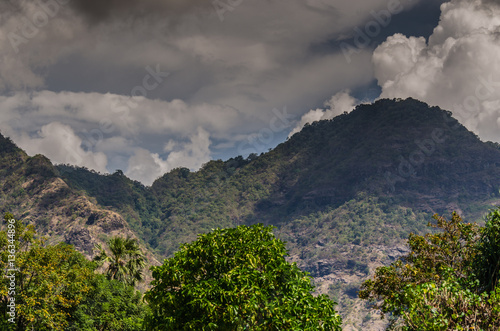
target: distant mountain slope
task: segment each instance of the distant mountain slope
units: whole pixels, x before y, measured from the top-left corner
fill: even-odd
[[[153,237],[151,231],[150,220],[159,219],[160,208],[159,208],[156,197],[152,195],[151,190],[140,183],[129,179],[120,170],[110,175],[103,175],[87,169],[66,165],[58,165],[57,167],[59,174],[68,184],[72,189],[82,192],[95,199],[97,203],[107,209],[117,211],[125,218],[127,222],[141,238],[149,238]],[[144,243],[149,246],[147,241]]]
[[[167,173],[148,187],[129,179],[120,171],[110,175],[102,175],[86,169],[63,165],[54,167],[42,156],[29,157],[4,137],[0,142],[0,183],[3,189],[0,198],[0,208],[30,219],[52,237],[76,243],[83,240],[72,239],[73,230],[88,232],[94,241],[110,233],[107,224],[117,220],[124,232],[134,233],[159,257],[171,256],[181,244],[195,239],[198,234],[214,228],[261,222],[277,226],[276,234],[287,241],[291,256],[302,268],[311,272],[322,291],[336,297],[346,318],[346,330],[360,328],[367,330],[373,327],[367,315],[366,307],[355,299],[357,286],[377,266],[388,263],[405,252],[404,242],[410,232],[423,233],[432,213],[448,214],[457,209],[468,221],[477,221],[493,205],[500,202],[500,149],[498,144],[482,142],[452,117],[451,113],[412,99],[402,100],[381,100],[369,105],[361,105],[351,112],[327,121],[315,122],[269,152],[245,159],[241,156],[225,161],[211,161],[194,173],[182,167]]]
[[[15,145],[11,140],[0,135],[0,210],[2,214],[9,212],[26,222],[35,224],[39,233],[49,236],[49,242],[66,242],[72,244],[87,257],[92,257],[94,245],[98,243],[104,244],[107,237],[117,235],[135,237],[135,233],[131,231],[127,223],[119,213],[100,207],[94,200],[69,187],[59,176],[59,172],[46,157],[39,155],[30,157]],[[149,260],[153,263],[157,262],[151,253],[147,253]]]
[[[292,200],[297,206],[302,207],[311,200],[317,206],[327,203],[343,202],[351,198],[358,192],[362,191],[390,196],[403,195],[412,203],[417,203],[420,194],[428,194],[448,202],[459,194],[465,195],[466,199],[481,198],[498,193],[500,162],[500,153],[489,145],[483,143],[472,133],[468,131],[446,112],[436,107],[430,108],[425,104],[411,99],[403,101],[381,100],[372,105],[361,105],[348,115],[342,115],[330,121],[321,121],[308,126],[276,149],[286,155],[293,155],[302,161],[294,167],[300,169],[301,174],[296,175],[294,184],[284,188],[288,192],[293,191]]]
[[[392,201],[398,205],[429,213],[459,210],[467,215],[476,216],[485,208],[484,202],[499,198],[500,178],[500,150],[493,144],[484,143],[458,123],[448,112],[413,99],[401,100],[380,100],[373,104],[359,106],[353,111],[330,120],[313,123],[271,151],[251,160],[238,157],[225,161],[211,161],[196,173],[185,169],[176,169],[155,181],[151,187],[145,187],[124,177],[121,173],[105,176],[81,169],[59,166],[60,175],[73,187],[84,190],[102,205],[109,206],[126,215],[129,222],[158,253],[165,256],[173,253],[181,242],[194,239],[197,233],[206,231],[214,227],[225,227],[243,223],[265,222],[279,225],[304,216],[337,208],[363,193]]]
[[[62,165],[53,167],[47,159],[41,156],[30,158],[7,139],[2,137],[2,205],[5,210],[18,211],[39,222],[42,227],[53,219],[52,211],[43,211],[44,205],[54,209],[60,196],[72,194],[94,202],[94,207],[118,213],[141,239],[161,256],[170,256],[182,242],[193,240],[197,234],[215,227],[225,227],[243,223],[263,222],[283,226],[297,219],[334,210],[353,200],[359,201],[360,194],[377,197],[378,201],[420,212],[432,213],[458,210],[467,215],[477,216],[499,197],[500,179],[500,151],[498,144],[484,143],[462,126],[445,111],[412,99],[402,100],[380,100],[373,104],[359,106],[353,111],[328,121],[315,122],[269,152],[251,159],[235,158],[225,161],[210,161],[200,171],[192,172],[183,168],[174,170],[155,181],[151,188],[126,178],[120,171],[110,175],[102,175],[85,169]],[[40,187],[44,185],[55,185],[57,191],[49,194]],[[69,187],[55,182],[61,177]],[[31,198],[43,192],[43,199]],[[72,210],[66,212],[74,218]]]

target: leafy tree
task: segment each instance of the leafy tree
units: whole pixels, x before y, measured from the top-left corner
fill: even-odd
[[[360,298],[379,302],[374,308],[381,308],[382,318],[386,312],[392,314],[390,328],[399,327],[404,330],[496,330],[500,328],[500,289],[497,285],[500,241],[500,216],[498,208],[490,213],[485,228],[480,228],[475,224],[467,224],[454,212],[450,221],[436,215],[437,224],[431,226],[441,231],[419,236],[411,234],[408,241],[411,250],[409,254],[389,266],[378,268],[373,279],[365,281],[359,294]]]
[[[341,319],[334,309],[335,303],[323,295],[315,297],[311,293],[314,288],[306,272],[301,271],[295,264],[288,263],[284,258],[287,253],[284,242],[275,238],[272,232],[273,226],[265,227],[260,224],[249,227],[244,226],[228,229],[217,229],[207,234],[200,235],[196,241],[190,244],[184,244],[174,257],[166,260],[162,266],[152,268],[153,274],[152,288],[145,294],[145,300],[149,303],[152,313],[147,320],[147,330],[340,330]]]
[[[487,218],[487,222],[484,228],[482,228],[481,237],[479,241],[478,249],[479,253],[476,259],[475,264],[477,270],[477,274],[480,284],[481,290],[490,291],[497,287],[499,278],[500,258],[500,208],[490,212]]]
[[[65,330],[70,331],[133,331],[144,330],[142,326],[147,307],[142,301],[142,296],[140,292],[134,290],[134,288],[116,280],[109,280],[103,275],[98,274],[90,281],[91,289],[79,305],[77,309],[72,315],[69,325]]]
[[[112,255],[110,255],[99,245],[97,245],[98,253],[93,259],[100,264],[107,262],[109,263],[106,269],[106,272],[108,279],[114,279],[125,282],[126,284],[134,286],[139,281],[143,281],[143,270],[145,266],[145,259],[143,254],[136,239],[127,237],[126,239],[118,236],[111,238],[108,242],[108,247]]]
[[[401,313],[402,318],[401,322],[403,330],[500,330],[500,287],[491,292],[480,292],[473,290],[474,286],[454,277],[452,273],[445,276],[443,281],[407,285],[404,291],[408,301],[408,307]]]
[[[133,331],[142,330],[143,318],[148,308],[141,301],[141,294],[131,286],[116,280],[108,280],[106,276],[95,273],[97,265],[87,259],[70,245],[65,244],[47,245],[43,238],[38,238],[32,226],[26,226],[19,220],[15,220],[11,214],[5,214],[5,220],[8,224],[7,231],[0,231],[0,267],[10,275],[12,266],[18,269],[15,273],[15,323],[10,323],[8,301],[10,286],[10,279],[3,277],[0,281],[0,330],[56,330],[109,331],[113,330]],[[14,266],[10,262],[13,247],[15,251]]]
[[[15,225],[0,233],[1,266],[2,270],[16,268],[15,272],[8,271],[7,275],[15,275],[15,323],[8,322],[7,303],[10,289],[10,279],[2,277],[0,290],[1,302],[0,324],[3,330],[63,330],[68,324],[68,318],[82,300],[85,294],[89,289],[88,281],[93,277],[93,265],[71,246],[66,244],[46,245],[43,239],[36,239],[33,227],[23,225],[21,221],[15,220],[12,215],[6,214],[5,219],[9,225]],[[12,265],[12,260],[8,255],[16,255]]]

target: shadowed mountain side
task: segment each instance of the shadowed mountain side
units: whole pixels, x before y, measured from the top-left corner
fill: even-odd
[[[448,112],[413,99],[401,100],[381,100],[372,104],[360,105],[353,111],[330,120],[312,123],[268,153],[244,159],[240,156],[226,161],[210,161],[195,173],[183,168],[173,170],[155,181],[151,187],[146,187],[125,177],[121,172],[105,176],[83,169],[65,166],[58,167],[62,177],[73,187],[85,191],[101,205],[108,206],[121,213],[144,240],[162,256],[171,255],[181,242],[193,240],[197,234],[214,228],[261,222],[279,225],[303,216],[334,209],[355,198],[362,192],[385,199],[402,206],[429,213],[457,210],[467,215],[478,216],[484,201],[499,198],[500,178],[500,150],[495,144],[481,142],[478,137],[457,122]]]
[[[218,227],[230,227],[241,224],[263,223],[277,225],[276,234],[287,241],[291,259],[314,276],[320,292],[328,293],[339,301],[345,324],[344,330],[376,329],[380,326],[372,321],[365,304],[356,299],[357,286],[378,266],[387,264],[406,252],[405,240],[410,232],[423,233],[432,213],[447,214],[456,209],[467,221],[480,221],[485,212],[500,201],[500,149],[498,144],[481,141],[453,118],[451,113],[413,99],[401,100],[380,100],[372,104],[361,105],[351,112],[326,121],[315,122],[265,154],[210,161],[195,173],[185,168],[175,169],[156,180],[150,188],[129,179],[120,171],[105,176],[88,169],[64,165],[53,166],[44,156],[29,157],[7,138],[0,137],[0,180],[1,184],[0,209],[32,222],[54,241],[65,241],[73,244],[88,255],[94,243],[103,241],[111,234],[136,235],[149,250],[150,261],[172,256],[180,244],[194,240],[197,235]]]

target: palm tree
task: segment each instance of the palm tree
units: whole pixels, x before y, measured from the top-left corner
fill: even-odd
[[[129,285],[135,286],[137,282],[143,281],[143,270],[145,266],[145,259],[143,254],[136,239],[128,237],[126,239],[117,236],[108,240],[108,248],[111,253],[109,256],[100,244],[95,246],[99,253],[92,259],[101,265],[108,261],[109,263],[106,270],[107,278],[122,281]]]

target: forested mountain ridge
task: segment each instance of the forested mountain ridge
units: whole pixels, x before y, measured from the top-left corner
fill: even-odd
[[[351,112],[326,121],[315,122],[265,154],[211,161],[194,173],[184,168],[175,169],[159,178],[149,188],[129,179],[120,170],[110,175],[103,175],[86,169],[63,165],[54,166],[43,156],[29,157],[6,138],[2,138],[0,161],[2,191],[1,210],[13,212],[17,216],[33,222],[55,240],[65,240],[82,249],[86,231],[90,231],[91,241],[102,241],[114,230],[105,224],[120,224],[123,234],[134,232],[158,258],[170,256],[178,249],[180,243],[192,241],[197,235],[213,228],[257,223],[274,224],[279,237],[287,241],[291,256],[304,269],[310,271],[323,291],[337,297],[345,316],[345,323],[369,328],[364,306],[354,299],[359,284],[375,266],[386,264],[405,252],[404,242],[410,232],[422,233],[433,212],[447,214],[456,209],[468,220],[477,222],[488,208],[500,201],[500,150],[497,144],[482,142],[453,118],[449,112],[412,99],[402,100],[380,100],[372,104],[361,105]],[[74,204],[82,200],[83,212]],[[50,185],[58,188],[48,195]]]
[[[169,232],[179,239],[193,240],[198,232],[205,232],[214,227],[222,227],[259,222],[281,225],[299,217],[334,209],[355,198],[361,193],[390,201],[420,211],[430,213],[457,210],[477,217],[476,202],[500,197],[500,150],[493,145],[484,143],[461,125],[447,112],[412,99],[402,100],[381,100],[371,105],[360,105],[352,112],[327,121],[315,122],[269,152],[258,157],[252,156],[248,159],[238,157],[225,161],[211,161],[196,173],[185,169],[175,169],[155,181],[150,188],[128,179],[120,172],[107,176],[65,166],[58,166],[61,176],[72,186],[85,191],[102,205],[109,206],[128,215],[127,219],[136,230],[144,232],[142,237],[163,256],[172,254],[179,242],[170,243]]]
[[[96,203],[95,199],[73,189],[59,176],[59,172],[46,157],[39,155],[30,157],[9,139],[0,135],[0,210],[3,214],[9,212],[15,215],[26,223],[34,224],[40,234],[45,235],[49,238],[48,243],[66,242],[73,245],[88,258],[94,256],[94,244],[104,244],[108,238],[115,235],[137,237],[121,215],[111,210],[103,208]],[[151,253],[147,253],[150,263],[158,263]]]

